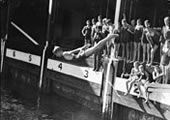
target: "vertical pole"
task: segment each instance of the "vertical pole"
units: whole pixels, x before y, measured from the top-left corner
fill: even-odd
[[[114,105],[115,96],[119,95],[118,94],[116,90],[114,88],[114,83],[116,78],[117,70],[118,62],[120,62],[116,59],[112,60],[114,59],[110,59],[106,69],[107,69],[105,75],[106,73],[106,77],[103,78],[105,78],[104,82],[105,80],[103,95],[103,99],[102,114],[102,119],[105,120],[111,120],[113,119]]]
[[[132,14],[133,6],[133,1],[131,0],[130,3],[130,7],[129,18],[129,22],[132,18]]]
[[[7,35],[5,35],[5,38],[1,38],[1,71],[0,72],[2,72],[3,68],[4,55],[5,51],[5,47],[6,39]]]
[[[112,82],[113,87],[112,88],[112,94],[111,98],[112,96],[111,101],[111,111],[110,120],[114,119],[113,118],[114,107],[115,95],[118,95],[117,91],[114,89],[114,85],[116,78],[117,72],[118,62],[120,61],[116,60],[113,60],[113,66],[114,68],[112,74],[114,75],[112,79],[113,79]]]
[[[153,20],[154,21],[152,22],[154,27],[156,24],[157,12],[157,6],[155,6],[154,11],[154,15]]]
[[[2,72],[3,68],[3,63],[4,65],[3,61],[4,63],[4,58],[5,48],[5,44],[8,38],[8,30],[9,20],[10,8],[9,1],[7,1],[7,12],[6,21],[5,32],[5,36],[2,35],[1,42],[1,68],[0,72]],[[3,17],[2,15],[1,17]]]
[[[37,103],[37,107],[39,110],[40,102],[40,92],[42,87],[44,72],[44,66],[45,62],[46,52],[47,49],[49,44],[49,40],[50,26],[51,18],[52,4],[52,0],[49,0],[48,15],[47,26],[46,41],[42,54],[41,61],[41,66],[40,70],[39,83],[38,88],[39,86],[38,94]]]
[[[39,87],[41,90],[43,80],[44,70],[45,59],[45,55],[48,45],[48,41],[46,41],[46,44],[44,48],[42,54],[42,55],[41,59],[42,57],[41,61],[41,65],[40,74]]]
[[[107,0],[107,4],[106,13],[106,18],[108,18],[109,8],[110,0]]]
[[[112,83],[113,74],[111,74],[113,69],[112,68],[112,61],[110,58],[108,65],[107,64],[107,69],[106,73],[105,82],[103,94],[103,99],[102,114],[102,119],[105,120],[109,118],[108,114],[111,113],[107,110],[109,110],[109,106],[107,105],[109,105],[108,100],[109,102],[109,97],[112,97],[110,96],[110,92],[111,92],[109,88],[112,86],[109,86],[109,83]]]
[[[41,68],[40,72],[39,87],[41,89],[43,81],[44,72],[44,68],[45,60],[46,52],[49,42],[50,35],[49,37],[50,33],[50,24],[51,18],[52,8],[52,4],[53,0],[49,0],[48,14],[47,27],[46,39],[46,43],[42,53]]]
[[[114,23],[117,28],[119,20],[120,12],[121,4],[121,0],[117,0],[116,3],[116,7],[115,16]]]

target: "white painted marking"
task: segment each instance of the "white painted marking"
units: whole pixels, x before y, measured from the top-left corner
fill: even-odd
[[[48,59],[47,66],[48,69],[62,73],[67,75],[71,75],[71,76],[75,77],[88,81],[102,85],[102,72],[96,72],[91,69],[93,68],[86,67],[82,67],[74,65],[59,61],[50,59]]]
[[[168,88],[166,88],[168,89],[164,88],[165,89],[167,90],[161,92],[155,91],[154,93],[154,91],[150,93],[149,94],[149,99],[155,101],[160,102],[158,103],[162,103],[166,105],[170,105],[170,89]],[[126,92],[126,83],[127,79],[117,77],[114,85],[115,90],[121,91],[122,92]],[[133,86],[130,93],[132,95],[136,95],[134,96],[138,95],[134,92],[133,93],[134,87],[135,86]],[[158,88],[154,88],[158,90],[160,89]],[[161,90],[161,87],[160,88]]]
[[[31,54],[29,53],[23,52],[16,50],[8,48],[7,47],[6,53],[6,57],[7,57],[18,60],[32,64],[39,66],[40,66],[40,60],[41,60],[40,56]]]

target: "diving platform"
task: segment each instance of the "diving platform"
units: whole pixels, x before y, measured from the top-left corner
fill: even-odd
[[[113,74],[109,77],[107,77],[108,66],[101,71],[93,71],[93,66],[79,66],[79,64],[69,62],[59,59],[47,58],[47,62],[45,66],[43,86],[42,90],[43,89],[48,91],[52,91],[55,93],[76,101],[79,103],[92,109],[100,111],[101,109],[101,105],[103,105],[103,101],[105,85],[108,84],[108,90],[107,94],[113,93],[112,94],[110,99],[108,96],[106,100],[112,99],[115,105],[116,104],[132,109],[155,116],[161,118],[166,119],[170,119],[170,86],[167,84],[150,84],[148,88],[149,94],[149,102],[145,103],[142,96],[141,98],[137,98],[137,94],[135,91],[135,86],[133,86],[129,94],[125,96],[126,88],[125,84],[127,80],[126,78],[117,77],[112,73],[116,72],[115,75],[119,74],[119,65],[122,65],[121,61],[111,61],[115,64],[110,65],[111,74]],[[13,74],[14,79],[20,79],[20,82],[18,84],[24,81],[27,81],[26,84],[34,84],[34,87],[36,83],[40,71],[41,61],[41,56],[18,50],[7,47],[5,55],[5,66],[9,68],[9,74]],[[110,79],[107,82],[106,79]]]

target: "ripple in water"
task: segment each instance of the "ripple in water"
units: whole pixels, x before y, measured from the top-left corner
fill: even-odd
[[[1,92],[1,100],[0,119],[3,120],[100,120],[100,116],[97,114],[90,111],[86,108],[82,107],[81,105],[77,104],[74,102],[61,97],[56,95],[55,96],[47,95],[41,96],[40,99],[39,107],[37,107],[37,102],[36,100],[26,99],[14,94],[9,90],[3,89],[2,87]]]

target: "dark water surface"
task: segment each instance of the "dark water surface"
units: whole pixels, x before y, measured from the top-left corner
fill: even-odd
[[[100,120],[100,116],[92,111],[70,100],[69,100],[57,95],[42,95],[37,97],[34,92],[34,91],[28,93],[23,90],[20,90],[18,94],[18,92],[14,92],[10,87],[7,87],[1,86],[1,93],[0,120]]]

